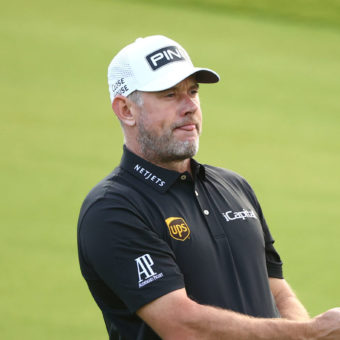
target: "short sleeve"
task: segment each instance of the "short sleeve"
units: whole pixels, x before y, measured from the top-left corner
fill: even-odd
[[[283,265],[280,257],[274,246],[275,241],[272,236],[264,216],[259,202],[252,188],[246,180],[242,178],[245,188],[248,193],[249,197],[254,205],[260,220],[264,236],[265,242],[265,247],[266,261],[268,276],[270,277],[282,279],[283,277],[282,265]]]
[[[133,313],[142,306],[170,292],[184,287],[184,281],[183,276],[176,263],[174,254],[167,244],[142,217],[135,208],[112,199],[104,199],[98,201],[88,209],[80,224],[80,245],[84,260],[96,273],[100,278],[126,305],[129,310]]]
[[[265,241],[266,262],[268,274],[269,277],[277,278],[282,279],[283,277],[282,266],[282,262],[280,257],[274,246],[274,242],[275,242],[270,232],[264,216],[263,216],[261,207],[259,206],[260,211],[259,212],[260,219],[264,235]]]

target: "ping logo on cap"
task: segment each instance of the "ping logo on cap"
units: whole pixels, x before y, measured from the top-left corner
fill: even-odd
[[[165,220],[165,221],[168,227],[170,235],[173,238],[180,241],[185,241],[190,235],[190,230],[184,219],[180,217],[170,217]]]
[[[169,63],[178,61],[182,61],[186,60],[182,52],[175,46],[169,46],[158,50],[146,56],[146,58],[149,64],[154,71],[163,66]]]

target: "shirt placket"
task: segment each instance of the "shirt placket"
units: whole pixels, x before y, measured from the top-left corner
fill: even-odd
[[[211,200],[205,193],[205,189],[204,186],[203,181],[197,178],[197,179],[194,183],[193,190],[194,188],[194,195],[207,226],[214,237],[218,238],[225,237],[224,232],[217,215],[216,208]]]

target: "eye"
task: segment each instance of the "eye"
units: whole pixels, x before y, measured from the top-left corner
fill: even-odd
[[[198,94],[198,88],[195,88],[190,91],[191,95],[195,95]]]
[[[165,94],[165,97],[171,98],[175,96],[175,92],[169,92]]]

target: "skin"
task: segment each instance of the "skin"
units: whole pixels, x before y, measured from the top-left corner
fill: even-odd
[[[128,99],[120,95],[116,97],[112,105],[116,114],[122,123],[125,139],[125,143],[128,149],[145,159],[159,166],[180,172],[191,171],[190,166],[190,157],[194,156],[198,150],[199,137],[202,127],[202,115],[198,93],[198,85],[193,77],[186,79],[172,88],[159,92],[143,92],[143,107],[140,107]],[[149,136],[149,142],[142,139],[147,133]]]
[[[294,340],[304,339],[323,340],[340,340],[340,308],[334,308],[310,320],[307,312],[285,280],[281,279],[269,278],[270,288],[281,316],[281,319],[269,319],[255,318],[214,307],[197,304],[187,296],[185,289],[176,290],[157,299],[144,306],[137,311],[138,315],[165,340],[227,339],[232,340],[255,340],[259,339]],[[143,106],[138,105],[124,96],[118,95],[112,103],[112,107],[122,125],[126,146],[133,152],[143,158],[159,166],[180,172],[190,171],[190,158],[197,152],[199,138],[202,128],[202,115],[198,93],[198,85],[193,77],[189,77],[170,89],[159,92],[143,92]]]

